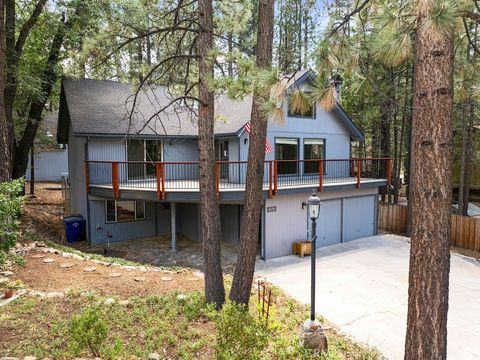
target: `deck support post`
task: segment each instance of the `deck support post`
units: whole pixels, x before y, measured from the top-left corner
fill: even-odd
[[[323,160],[319,160],[319,189],[318,189],[321,193],[323,190],[323,171],[324,173],[323,166]]]
[[[112,162],[112,182],[113,192],[114,198],[118,199],[120,196],[120,188],[119,173],[118,162]]]
[[[170,202],[171,220],[171,248],[172,252],[176,252],[176,203],[172,202],[171,204]]]
[[[357,161],[357,186],[356,184],[357,189],[360,189],[361,175],[361,161],[359,158]]]
[[[86,192],[88,193],[90,192],[90,188],[89,171],[89,164],[87,160],[84,161],[85,180]]]

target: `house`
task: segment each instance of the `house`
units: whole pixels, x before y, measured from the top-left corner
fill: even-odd
[[[87,220],[89,242],[99,244],[106,240],[96,228],[101,228],[111,233],[114,241],[171,234],[174,249],[177,233],[196,241],[201,241],[199,204],[197,128],[192,110],[180,106],[171,111],[156,113],[172,99],[165,88],[160,87],[140,93],[133,106],[134,98],[130,87],[113,81],[79,80],[64,79],[62,83],[58,129],[58,142],[69,146],[70,207],[72,213],[83,215]],[[314,105],[309,113],[302,115],[290,112],[285,104],[285,124],[268,123],[268,142],[272,148],[266,155],[262,213],[259,247],[262,259],[268,259],[291,254],[293,242],[308,239],[307,209],[301,204],[317,189],[323,202],[318,229],[318,247],[377,234],[377,204],[379,188],[386,185],[390,161],[386,159],[351,159],[351,141],[364,141],[364,136],[339,104],[333,112],[326,112]],[[239,238],[249,139],[245,126],[249,119],[252,98],[236,101],[221,96],[216,99],[215,143],[217,154],[217,192],[221,213],[222,240],[237,245]],[[312,79],[314,72],[306,71],[296,76],[292,82],[296,86],[302,86]]]
[[[57,182],[62,180],[62,174],[68,173],[68,153],[67,146],[56,144],[55,137],[56,137],[58,117],[58,113],[48,113],[43,120],[37,134],[36,140],[34,146],[34,175],[35,181],[53,181]],[[31,176],[31,158],[29,158],[26,174],[26,180],[30,182]]]

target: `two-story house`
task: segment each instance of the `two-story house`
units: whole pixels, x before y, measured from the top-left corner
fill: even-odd
[[[87,221],[88,240],[94,245],[105,241],[99,227],[110,232],[115,241],[171,234],[173,248],[177,234],[181,234],[194,241],[202,240],[199,210],[198,142],[196,122],[193,109],[179,107],[165,111],[159,111],[172,100],[166,89],[160,87],[140,93],[130,121],[128,115],[132,108],[133,100],[131,86],[112,81],[78,80],[65,79],[62,83],[57,142],[69,145],[70,209],[72,214],[81,214]],[[318,246],[324,246],[373,235],[377,233],[377,206],[379,187],[387,185],[390,161],[386,159],[351,159],[351,141],[364,141],[364,136],[340,105],[332,112],[323,111],[319,106],[313,106],[309,112],[300,115],[291,111],[285,103],[285,124],[268,124],[268,144],[272,151],[266,151],[264,190],[259,248],[263,260],[291,254],[293,242],[308,239],[307,210],[302,204],[315,189],[323,201],[318,228]],[[215,111],[217,118],[215,128],[217,192],[220,209],[223,241],[237,245],[239,238],[249,140],[249,133],[245,126],[249,121],[252,99],[248,97],[241,101],[235,101],[220,95],[216,100]],[[296,76],[292,84],[302,86],[312,80],[314,72],[304,71]]]

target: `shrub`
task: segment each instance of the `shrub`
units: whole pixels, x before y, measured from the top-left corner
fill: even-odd
[[[269,331],[264,323],[250,313],[242,306],[228,302],[223,306],[222,310],[214,315],[214,319],[217,329],[216,353],[218,359],[238,360],[247,359],[260,359],[268,344]]]
[[[97,304],[97,306],[92,306],[85,309],[78,315],[73,316],[70,322],[69,331],[74,350],[81,351],[89,349],[94,356],[99,357],[100,355],[100,347],[106,339],[108,334],[108,327],[100,308]]]
[[[0,268],[8,257],[6,255],[11,247],[15,245],[17,235],[20,224],[19,220],[21,208],[24,202],[24,197],[20,195],[24,184],[24,179],[0,183]]]

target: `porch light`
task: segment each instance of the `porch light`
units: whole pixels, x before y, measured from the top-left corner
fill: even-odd
[[[308,210],[309,216],[311,220],[317,220],[319,217],[321,202],[320,198],[317,197],[316,193],[313,193],[309,198],[307,201],[308,206]]]

